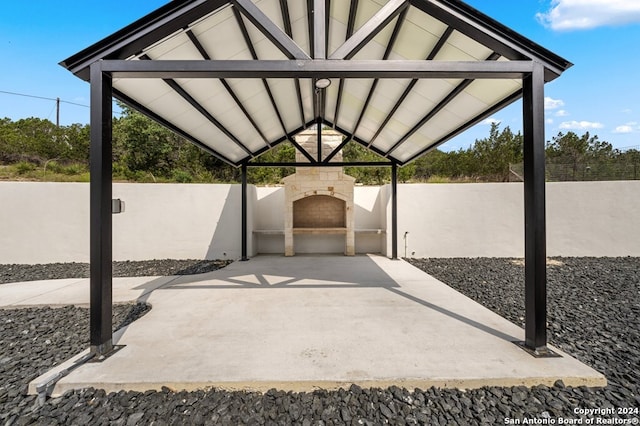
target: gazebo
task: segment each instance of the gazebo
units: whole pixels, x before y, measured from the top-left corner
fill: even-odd
[[[319,167],[362,164],[392,168],[392,257],[397,258],[396,191],[397,169],[435,148],[518,99],[523,98],[525,230],[525,340],[522,346],[535,356],[548,356],[546,328],[546,274],[544,84],[560,76],[572,64],[458,0],[230,0],[175,0],[121,30],[63,61],[61,65],[91,84],[90,282],[90,342],[92,354],[103,356],[112,352],[112,100],[113,96],[150,117],[225,162],[242,169],[243,203],[242,258],[247,260],[246,191],[246,168],[259,165],[251,160],[286,140],[296,145],[292,136],[314,125],[318,132],[318,149],[315,157],[297,146],[309,162],[287,164]],[[350,140],[360,144],[384,158],[381,163],[328,163]],[[332,152],[322,152],[321,127],[329,126],[345,135],[344,142]]]

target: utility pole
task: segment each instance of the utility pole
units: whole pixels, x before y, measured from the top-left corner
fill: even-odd
[[[56,125],[58,129],[60,125],[60,99],[58,96],[56,99]]]

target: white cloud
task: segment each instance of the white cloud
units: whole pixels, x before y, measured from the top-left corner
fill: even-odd
[[[538,13],[536,17],[540,23],[555,30],[565,30],[588,29],[604,26],[613,26],[634,23],[640,23],[640,1],[636,0],[552,0],[550,9],[545,13]]]
[[[565,110],[560,110],[555,113],[556,118],[557,117],[565,117],[571,115]]]
[[[632,113],[632,110],[628,108],[621,110],[622,113],[628,114]]]
[[[630,122],[623,125],[619,126],[614,129],[613,133],[622,134],[635,133],[633,132],[640,131],[640,127],[637,122]]]
[[[553,124],[554,122],[554,120],[550,118],[548,118],[547,120],[546,118],[546,123],[549,124]]]
[[[544,108],[548,110],[553,110],[561,107],[564,106],[564,101],[558,99],[554,99],[550,97],[545,97],[544,102]]]
[[[493,118],[487,118],[480,123],[484,125],[500,124],[501,122],[501,120]]]
[[[597,122],[581,121],[577,121],[573,120],[575,121],[562,122],[559,126],[560,129],[575,130],[580,130],[599,129],[605,126],[601,123]]]
[[[625,125],[620,126],[616,127],[613,133],[624,134],[632,133],[633,132],[633,128],[631,126]]]

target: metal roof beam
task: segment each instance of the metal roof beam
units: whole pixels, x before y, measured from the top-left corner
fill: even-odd
[[[391,0],[386,4],[368,21],[354,34],[347,39],[334,53],[330,55],[330,59],[338,60],[343,59],[350,59],[384,28],[400,13],[409,5],[408,0]]]
[[[327,31],[325,18],[327,13],[325,9],[326,5],[325,0],[313,0],[313,7],[314,33],[313,55],[314,59],[326,59],[326,47],[325,43]]]
[[[101,59],[125,59],[156,43],[164,38],[185,27],[204,16],[226,5],[229,0],[174,0],[157,10],[104,39],[90,46],[60,63],[64,67],[84,80],[89,81],[89,67],[91,63]]]
[[[407,14],[408,8],[405,8],[400,14],[397,21],[385,51],[383,55],[383,60],[387,60],[394,46]],[[356,133],[372,99],[380,79],[374,79],[360,114],[353,129],[353,133]]]
[[[522,97],[522,91],[518,89],[518,91],[509,96],[489,109],[478,115],[440,139],[412,156],[407,160],[399,164],[403,165],[412,162],[421,156],[435,149],[452,138],[456,136],[500,110],[511,104]]]
[[[234,143],[244,151],[248,156],[253,156],[252,151],[248,148],[232,133],[221,123],[205,108],[183,88],[175,80],[169,79],[162,79],[168,85],[180,96],[217,128]]]
[[[345,137],[343,141],[335,148],[331,151],[331,153],[322,161],[325,163],[329,163],[332,158],[336,155],[350,142],[352,138],[350,137]]]
[[[511,60],[535,59],[545,65],[545,78],[547,82],[553,80],[573,65],[562,58],[475,9],[457,0],[409,0],[413,6],[452,27],[495,52]]]
[[[234,135],[212,115],[176,81],[172,79],[162,79],[169,87],[186,101],[197,111],[216,127],[232,141],[250,156],[252,156],[252,152]],[[152,60],[152,59],[144,54],[140,59],[146,61]]]
[[[359,138],[355,135],[343,129],[339,126],[329,122],[325,121],[325,125],[326,124],[332,127],[344,135],[349,138],[372,151],[377,154],[382,158],[384,158],[384,152],[377,148],[373,146],[369,147],[367,146],[367,142]]]
[[[318,162],[304,163],[306,162],[282,162],[246,163],[247,167],[311,167],[309,166],[318,167],[388,167],[393,165],[393,162],[385,161],[379,162],[336,162],[332,163]]]
[[[475,79],[465,79],[432,109],[411,129],[385,153],[385,157],[387,157],[394,151],[404,143],[423,126],[442,110],[454,99],[468,87]],[[488,61],[496,61],[501,55],[494,53],[485,60]]]
[[[238,8],[233,8],[234,16],[243,36],[243,38],[249,50],[254,61],[248,61],[251,62],[257,62],[259,61],[256,50],[251,40],[250,36],[242,18],[241,14],[238,10]],[[266,79],[262,78],[263,85],[273,108],[276,115],[278,119],[284,134],[287,133],[285,125],[279,110],[275,102],[272,92],[268,83]],[[269,146],[273,146],[270,143]]]
[[[406,98],[411,92],[418,81],[418,79],[413,79],[406,88],[391,110],[387,115],[370,140],[368,146],[371,146],[383,130],[402,104]],[[443,33],[434,47],[426,58],[426,60],[433,60],[435,57],[446,43],[448,39],[453,32],[453,28],[448,27]]]
[[[201,141],[192,136],[154,112],[144,106],[120,91],[113,89],[113,93],[114,97],[135,109],[164,126],[178,135],[184,138],[197,146],[220,160],[230,165],[234,166],[238,165],[227,157],[213,149]]]
[[[398,61],[386,60],[352,60],[346,61],[324,60],[224,60],[215,61],[197,60],[170,60],[148,61],[104,60],[102,65],[105,72],[113,73],[114,78],[312,78],[395,78],[404,79],[427,78],[462,79],[520,79],[532,70],[533,62],[529,61],[433,61],[411,60]]]
[[[269,144],[269,141],[260,129],[257,124],[253,118],[246,109],[242,103],[239,98],[224,78],[219,80],[223,85],[236,104],[256,131],[267,145]],[[195,35],[191,30],[187,30],[186,33],[196,48],[200,53],[205,60],[210,60],[211,58],[206,50],[202,45]]]
[[[284,25],[284,28],[287,35],[292,38],[292,29],[290,17],[287,0],[279,0],[280,8]],[[300,83],[299,79],[295,79],[294,81],[298,103],[298,106],[301,118],[301,123],[304,124],[305,120],[304,107],[303,103]]]
[[[310,59],[309,55],[303,50],[269,18],[250,0],[232,0],[234,7],[240,10],[244,16],[256,26],[274,45],[280,49],[282,53],[290,59]]]
[[[346,34],[346,39],[351,38],[353,34],[359,1],[357,0],[353,0],[350,5]],[[341,101],[345,83],[343,79],[340,79],[336,101],[336,105],[334,110],[334,114],[333,121],[337,125],[339,118],[339,114],[341,106]]]
[[[307,8],[307,22],[309,42],[309,51],[312,58],[314,54],[315,36],[314,37],[315,32],[313,14],[314,0],[307,0],[306,4]]]

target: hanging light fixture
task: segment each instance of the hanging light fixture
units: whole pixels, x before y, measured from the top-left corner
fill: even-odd
[[[321,79],[317,79],[314,84],[317,89],[324,89],[330,86],[331,84],[331,80],[327,78],[319,78]]]

